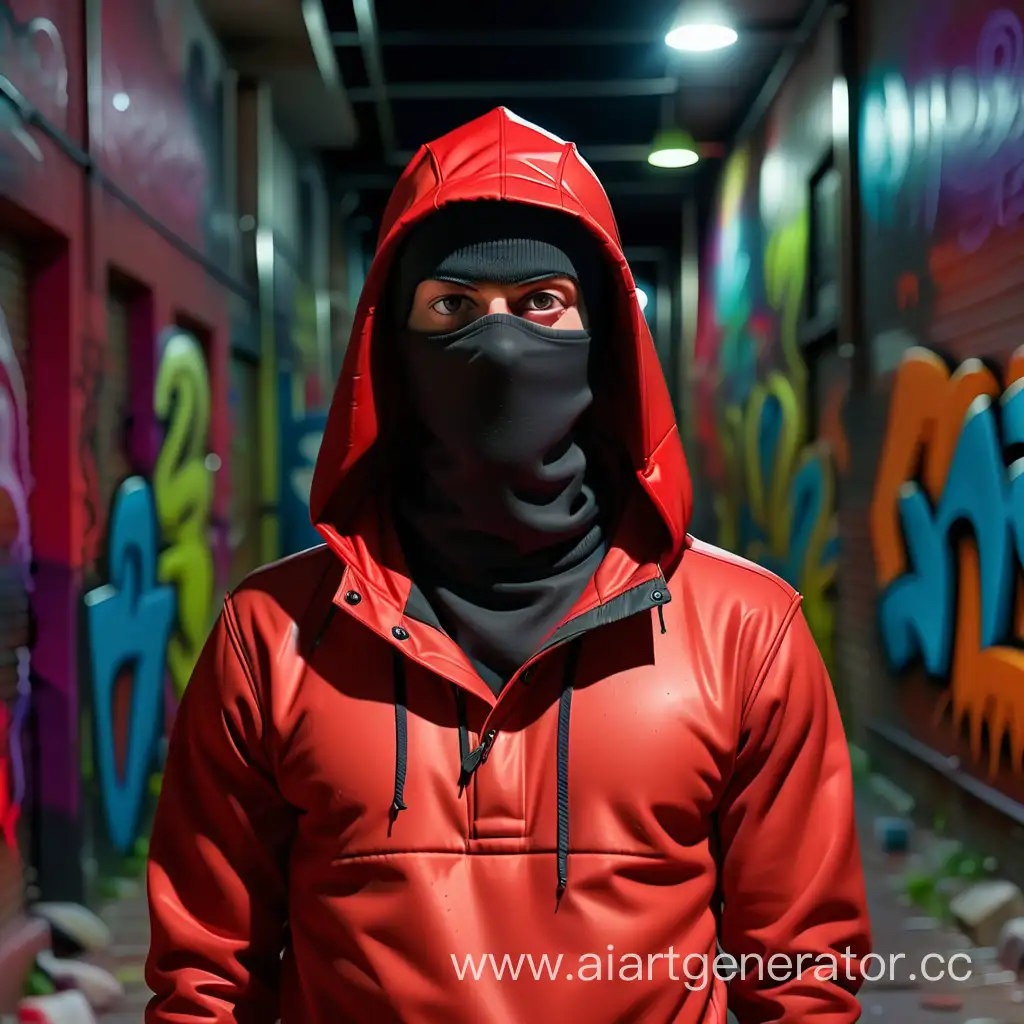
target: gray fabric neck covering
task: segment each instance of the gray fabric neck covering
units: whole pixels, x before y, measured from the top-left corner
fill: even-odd
[[[396,508],[399,534],[413,578],[439,622],[497,694],[572,608],[602,559],[605,549],[600,506],[584,447],[577,435],[581,418],[591,404],[589,369],[592,344],[589,332],[548,329],[510,314],[488,315],[457,331],[437,336],[399,330],[397,352],[406,380],[406,393],[419,426],[410,442]],[[396,300],[405,311],[420,280],[482,281],[521,282],[562,274],[577,276],[577,261],[547,237],[476,237],[463,235],[453,243],[428,237],[396,269]],[[448,238],[443,220],[437,227]]]

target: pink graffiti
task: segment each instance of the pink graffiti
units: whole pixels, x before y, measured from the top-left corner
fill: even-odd
[[[13,797],[11,781],[8,777],[13,766],[11,757],[0,748],[0,837],[10,851],[18,852],[17,833],[17,825],[20,815],[20,802]],[[0,735],[9,730],[8,712],[6,706],[0,703]]]
[[[28,401],[25,383],[4,314],[0,309],[0,426],[0,489],[6,492],[14,508],[17,521],[17,532],[11,551],[21,570],[25,589],[30,592],[33,588],[31,573],[32,556],[29,515],[29,495],[33,486],[29,460]]]
[[[29,460],[29,427],[27,390],[5,317],[0,309],[0,490],[6,493],[15,513],[16,532],[10,551],[19,568],[26,594],[34,589],[31,569],[32,555],[29,513],[29,495],[33,486]],[[13,834],[25,793],[25,779],[21,735],[31,696],[30,653],[25,647],[16,650],[18,699],[12,717],[4,705],[0,704],[0,734],[6,747],[6,755],[0,759],[0,829],[8,846],[16,850]]]
[[[912,84],[899,74],[888,74],[868,97],[864,108],[863,167],[868,183],[890,196],[905,193],[928,231],[941,230],[943,218],[955,218],[951,227],[959,245],[966,251],[976,251],[997,228],[1011,228],[1024,218],[1024,27],[1015,13],[1002,8],[989,14],[978,38],[974,67],[962,66],[930,75]]]
[[[49,18],[38,16],[21,21],[7,3],[0,2],[0,57],[4,64],[4,73],[11,83],[49,120],[59,128],[66,129],[68,101],[68,65],[64,44],[57,26]]]

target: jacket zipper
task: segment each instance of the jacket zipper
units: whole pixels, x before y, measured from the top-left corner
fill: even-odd
[[[491,729],[484,736],[480,744],[467,754],[462,763],[463,777],[468,780],[479,766],[486,762],[497,734],[496,729]]]
[[[485,733],[480,744],[470,752],[462,762],[462,773],[463,785],[467,784],[474,773],[487,759],[497,736],[498,730],[492,728]],[[510,689],[513,685],[526,679],[544,655],[565,645],[582,634],[582,633],[552,639],[539,649],[532,657],[509,682],[506,689]],[[661,581],[664,588],[664,578],[658,565],[658,576],[649,582]],[[638,614],[650,609],[638,609],[627,617]],[[657,603],[659,616],[663,615],[660,599]],[[563,627],[570,625],[574,620],[569,620]],[[662,618],[662,630],[664,633],[664,624]],[[496,709],[492,708],[490,718]],[[581,632],[592,631],[588,629]]]

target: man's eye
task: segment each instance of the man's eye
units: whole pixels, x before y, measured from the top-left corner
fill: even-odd
[[[559,302],[558,298],[553,294],[545,292],[539,292],[528,297],[527,302],[527,307],[532,310],[537,311],[548,311],[554,308]]]
[[[462,310],[465,302],[465,296],[452,295],[450,296],[445,296],[437,300],[432,304],[432,308],[437,312],[443,315],[454,315]]]

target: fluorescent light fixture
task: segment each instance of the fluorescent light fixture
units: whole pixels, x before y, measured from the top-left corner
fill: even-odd
[[[695,164],[700,160],[696,144],[688,134],[677,130],[660,133],[654,141],[648,160],[649,165],[661,168],[685,168]]]
[[[647,293],[640,287],[635,288],[638,303],[640,307],[641,311],[645,311],[649,301]]]
[[[674,28],[666,35],[665,41],[668,46],[674,49],[692,52],[708,52],[728,47],[736,43],[739,37],[735,30],[725,25],[712,23],[682,24]]]
[[[672,128],[667,131],[658,132],[651,147],[647,162],[652,167],[691,167],[701,158],[697,150],[697,145],[690,134],[678,128]]]
[[[675,169],[688,167],[697,163],[700,157],[694,150],[683,148],[671,148],[653,150],[648,157],[648,163],[653,166],[661,168]]]

